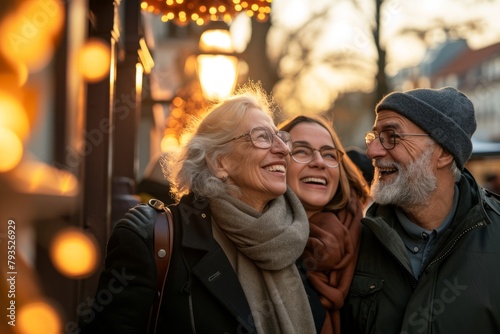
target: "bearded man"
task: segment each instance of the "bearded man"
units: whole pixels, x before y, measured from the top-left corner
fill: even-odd
[[[356,271],[343,312],[343,333],[500,333],[500,197],[481,187],[464,166],[472,152],[472,136],[476,129],[474,106],[466,95],[450,86],[439,89],[419,89],[389,94],[378,103],[375,109],[376,119],[372,130],[366,134],[367,156],[374,162],[375,174],[371,189],[374,202],[363,220],[363,228]]]

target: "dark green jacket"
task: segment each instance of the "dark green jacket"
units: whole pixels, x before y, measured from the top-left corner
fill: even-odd
[[[207,200],[196,200],[192,194],[183,198],[178,205],[170,206],[174,219],[174,247],[161,308],[158,333],[215,333],[256,333],[251,312],[242,288],[236,275],[222,249],[212,236],[210,207]],[[110,298],[96,308],[93,316],[81,322],[85,329],[82,333],[128,333],[145,334],[150,310],[156,291],[156,271],[153,255],[153,223],[156,219],[157,211],[146,205],[141,205],[129,211],[115,226],[108,244],[105,268],[101,275],[95,299],[99,304],[101,290],[111,291]],[[324,319],[324,311],[317,296],[306,283],[306,291],[310,298],[317,326],[320,327]],[[116,279],[117,273],[121,276],[121,281]]]
[[[343,313],[343,332],[348,334],[363,333],[401,333],[452,334],[463,333],[500,334],[500,204],[498,196],[486,190],[481,189],[468,171],[464,171],[461,180],[458,184],[460,196],[458,208],[449,229],[441,236],[434,248],[433,254],[424,267],[420,278],[414,278],[404,244],[392,226],[398,223],[393,206],[382,206],[375,204],[370,207],[364,220],[359,257],[355,274]]]

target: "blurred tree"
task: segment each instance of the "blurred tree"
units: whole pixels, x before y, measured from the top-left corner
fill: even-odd
[[[282,104],[289,115],[325,112],[330,109],[340,94],[351,91],[359,91],[369,92],[373,90],[373,80],[377,73],[374,61],[376,54],[367,20],[360,16],[352,16],[356,8],[353,1],[338,1],[334,2],[317,0],[312,7],[310,3],[296,1],[293,14],[278,1],[273,9],[274,13],[279,13],[274,16],[267,40],[270,60],[278,70],[280,79],[274,87],[274,95]]]
[[[248,45],[241,58],[247,63],[249,68],[248,73],[248,79],[261,82],[263,87],[266,91],[270,92],[279,79],[277,68],[270,63],[268,58],[266,49],[267,45],[267,35],[271,26],[270,20],[263,22],[259,22],[255,20],[252,20],[252,34]]]
[[[384,1],[385,0],[375,0],[375,23],[373,27],[373,36],[378,56],[377,63],[376,86],[374,101],[375,104],[382,99],[384,95],[388,92],[389,88],[388,83],[388,78],[385,70],[387,61],[385,48],[381,44],[381,33],[380,29],[381,25],[381,7]]]
[[[276,67],[279,78],[274,88],[274,93],[289,114],[322,113],[333,108],[334,103],[341,94],[352,92],[370,93],[372,106],[391,90],[387,70],[395,61],[393,42],[398,38],[406,37],[421,45],[420,50],[431,47],[436,40],[436,36],[441,36],[440,40],[461,38],[468,39],[472,36],[486,31],[488,26],[481,13],[473,10],[480,4],[485,5],[486,11],[498,9],[499,0],[464,0],[453,2],[453,12],[466,15],[443,15],[443,11],[450,12],[451,8],[443,3],[427,2],[433,5],[416,11],[422,4],[388,0],[339,0],[335,1],[315,0],[310,2],[274,0],[272,24],[267,37],[268,53],[272,64]],[[402,42],[402,48],[409,53],[412,45]]]

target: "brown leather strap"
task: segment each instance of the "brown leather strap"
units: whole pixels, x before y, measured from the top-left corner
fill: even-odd
[[[162,202],[158,200],[150,200],[149,205],[160,211],[154,226],[154,243],[155,259],[157,271],[157,285],[158,295],[154,302],[151,311],[148,333],[152,328],[152,333],[156,333],[157,329],[160,307],[162,302],[164,289],[172,252],[173,242],[173,218],[170,209],[164,206]]]

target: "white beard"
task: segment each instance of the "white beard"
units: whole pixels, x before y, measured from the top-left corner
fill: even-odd
[[[422,156],[415,161],[411,163],[406,167],[400,164],[394,162],[390,163],[377,162],[377,167],[394,167],[398,169],[398,175],[394,180],[388,181],[382,181],[378,178],[380,171],[376,168],[374,180],[371,186],[371,191],[374,201],[380,204],[385,205],[391,204],[406,209],[427,205],[431,195],[437,189],[437,179],[433,173],[431,165],[432,147],[427,147]]]

